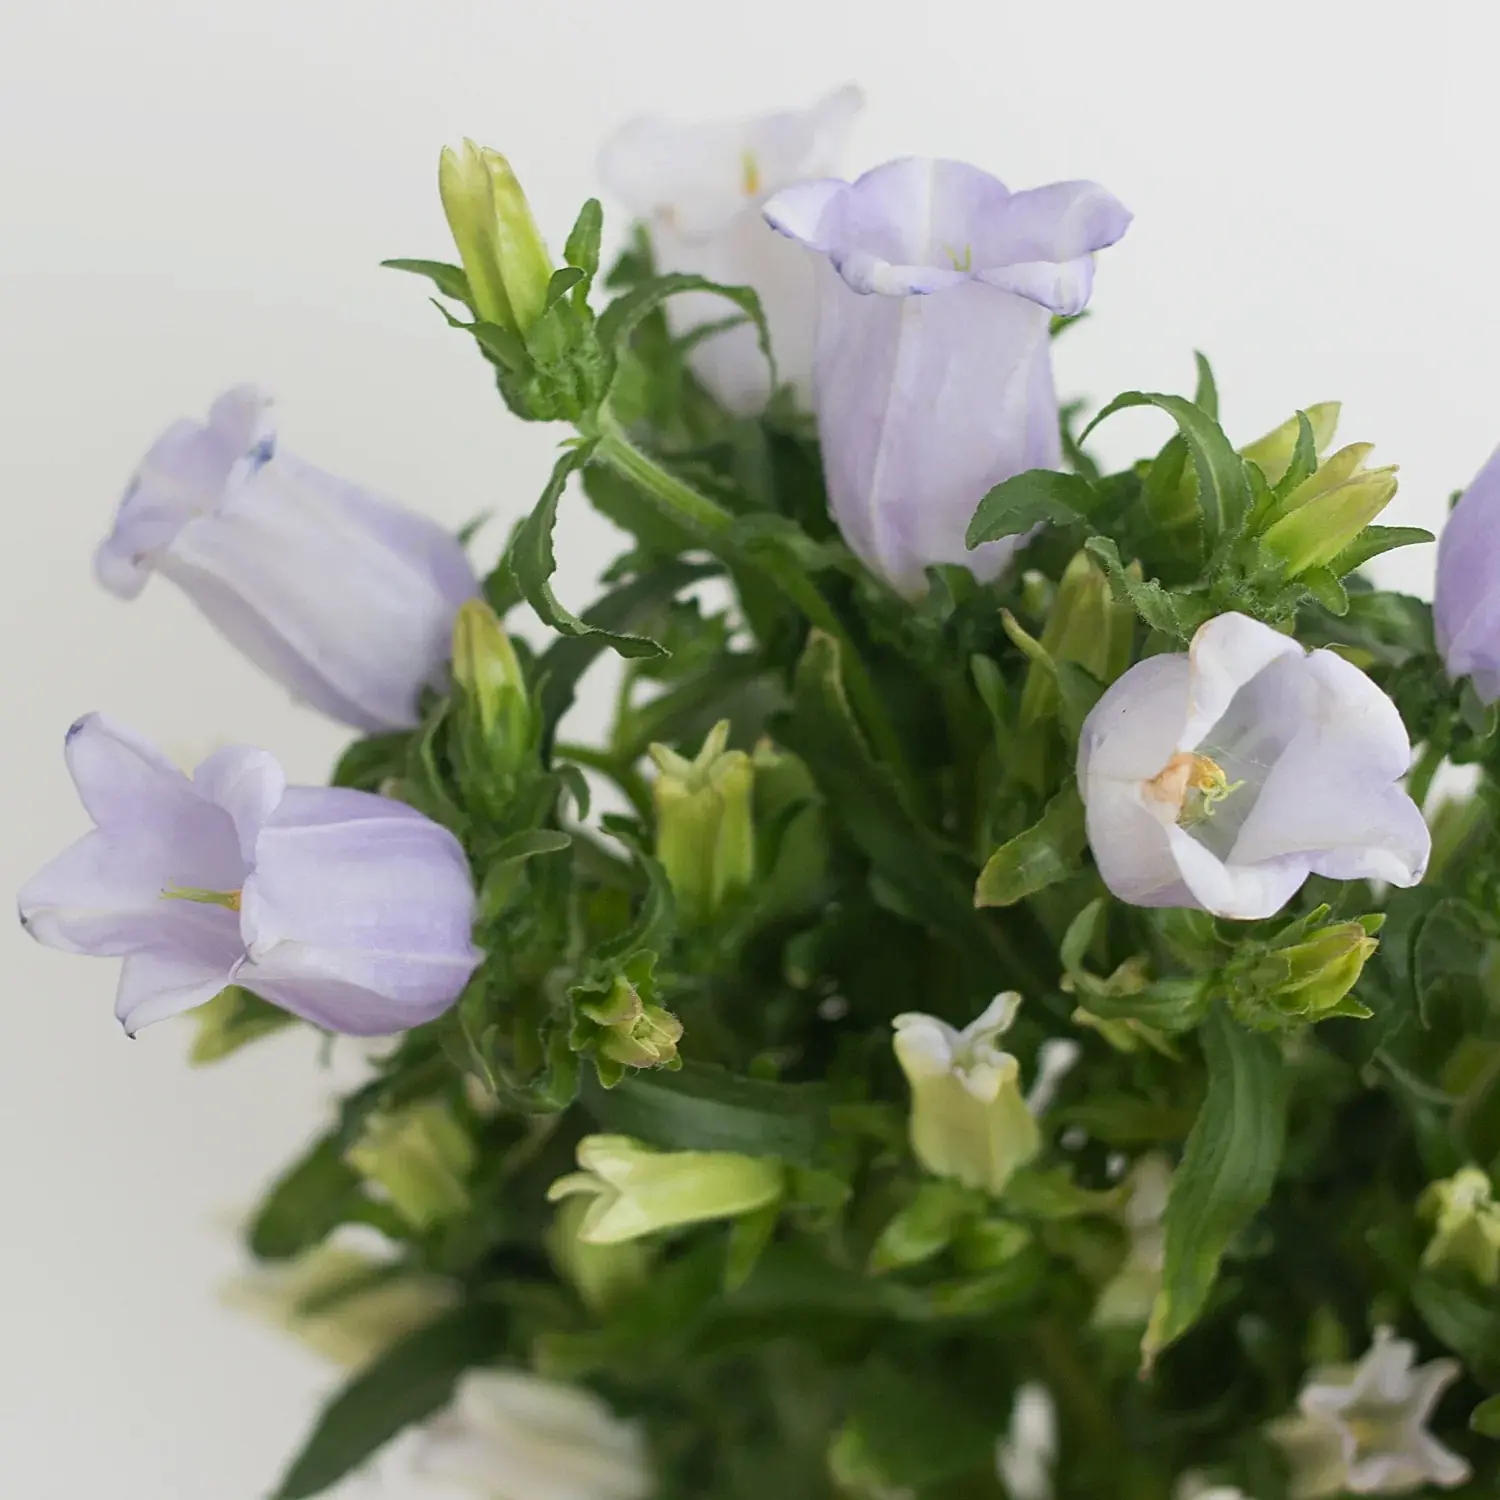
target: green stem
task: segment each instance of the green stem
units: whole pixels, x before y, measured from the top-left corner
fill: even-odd
[[[1118,1450],[1119,1431],[1117,1422],[1109,1406],[1080,1359],[1066,1330],[1054,1319],[1040,1319],[1032,1327],[1030,1341],[1045,1380],[1068,1422],[1083,1441],[1078,1445],[1096,1456]]]
[[[733,514],[677,477],[632,443],[609,411],[602,411],[597,419],[598,435],[597,457],[634,482],[673,518],[699,534],[705,546],[732,562],[754,569],[770,580],[813,626],[836,639],[842,648],[842,667],[850,698],[878,756],[909,786],[910,776],[900,742],[863,663],[841,620],[807,575],[747,554],[729,537],[735,523]]]
[[[554,755],[601,773],[614,782],[629,800],[638,814],[649,819],[652,813],[651,793],[645,779],[633,766],[593,747],[570,743],[559,743],[554,746]]]

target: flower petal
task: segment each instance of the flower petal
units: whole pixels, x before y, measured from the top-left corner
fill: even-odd
[[[194,800],[187,776],[144,737],[100,713],[89,713],[69,727],[64,742],[65,760],[83,805],[97,824],[118,820],[136,821],[149,814],[172,817]]]
[[[1134,783],[1151,779],[1160,773],[1180,744],[1188,715],[1190,683],[1189,657],[1183,653],[1164,653],[1138,662],[1111,685],[1085,719],[1080,736],[1077,767],[1078,780],[1086,789],[1091,782],[1106,780]]]
[[[205,1004],[228,986],[231,972],[244,953],[231,912],[199,906],[196,911],[231,919],[227,921],[202,920],[191,927],[184,925],[173,932],[170,946],[164,945],[126,955],[122,966],[116,996],[116,1015],[128,1035],[134,1035],[146,1026]]]
[[[1298,642],[1243,614],[1230,612],[1212,618],[1197,631],[1190,646],[1191,681],[1188,717],[1177,748],[1195,750],[1227,710],[1236,693],[1273,661],[1283,656],[1304,654]]]
[[[196,768],[192,779],[194,787],[203,798],[224,810],[233,822],[242,854],[248,864],[254,857],[255,844],[262,828],[285,794],[287,781],[282,767],[268,752],[250,747],[235,746],[225,748],[211,755]]]
[[[1167,830],[1173,859],[1197,905],[1217,916],[1240,920],[1257,920],[1276,914],[1307,880],[1311,868],[1308,859],[1291,854],[1257,863],[1223,862],[1182,828],[1174,825]]]
[[[1013,193],[1006,207],[1002,242],[993,249],[998,263],[1017,265],[1033,262],[1067,263],[1086,257],[1117,242],[1127,230],[1134,216],[1113,195],[1097,184],[1086,181],[1066,181]]]
[[[1500,698],[1500,451],[1498,447],[1450,514],[1439,538],[1434,606],[1434,623],[1438,645],[1452,678],[1471,677],[1486,702]]]

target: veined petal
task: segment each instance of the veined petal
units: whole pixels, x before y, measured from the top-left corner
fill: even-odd
[[[226,812],[232,820],[242,854],[247,864],[253,860],[256,841],[263,826],[286,792],[286,778],[282,767],[267,751],[235,745],[215,752],[197,767],[192,778],[194,789],[204,798]]]
[[[1067,181],[1015,192],[1006,205],[1003,246],[995,247],[1008,263],[1050,262],[1063,265],[1083,258],[1120,240],[1134,217],[1119,200],[1099,185],[1088,181]]]
[[[199,910],[232,919],[226,922],[203,920],[188,928],[185,924],[172,934],[172,944],[132,953],[124,958],[117,989],[115,1014],[129,1036],[149,1025],[194,1008],[214,998],[230,983],[230,975],[244,952],[230,912],[200,906]]]
[[[1025,298],[1060,316],[1070,316],[1079,312],[1087,305],[1092,289],[1094,264],[1091,255],[1064,262],[1030,262],[994,268],[980,272],[977,279],[988,285]]]
[[[146,739],[101,713],[89,713],[73,723],[65,734],[64,751],[67,766],[86,811],[97,824],[118,820],[135,821],[147,816],[176,817],[194,800],[187,776]]]

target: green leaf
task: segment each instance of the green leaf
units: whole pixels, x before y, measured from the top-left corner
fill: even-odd
[[[407,1427],[424,1420],[449,1404],[457,1380],[467,1369],[490,1361],[502,1348],[506,1330],[506,1315],[493,1305],[473,1304],[458,1308],[395,1343],[349,1382],[323,1409],[303,1447],[279,1486],[272,1500],[305,1500],[330,1488]]]
[[[550,309],[574,288],[586,280],[585,273],[579,268],[570,265],[557,269],[550,279],[544,297],[544,312]]]
[[[1210,551],[1222,537],[1235,534],[1243,523],[1250,505],[1250,489],[1245,464],[1215,420],[1191,401],[1176,395],[1131,391],[1114,398],[1091,422],[1080,436],[1080,443],[1105,419],[1123,409],[1152,405],[1172,416],[1189,448],[1199,482],[1198,498],[1205,541]]]
[[[591,440],[567,450],[558,461],[539,502],[515,533],[506,560],[526,599],[544,623],[568,637],[593,637],[628,658],[661,656],[665,653],[659,644],[649,638],[599,627],[565,609],[549,585],[557,566],[552,542],[558,504],[570,477],[589,462],[595,445]]]
[[[1141,580],[1124,565],[1115,542],[1106,536],[1093,536],[1085,544],[1085,550],[1104,567],[1117,600],[1129,603],[1150,628],[1182,640],[1188,639],[1208,613],[1197,601],[1169,592],[1156,580]]]
[[[1296,414],[1298,431],[1289,465],[1285,473],[1273,488],[1272,493],[1277,500],[1283,499],[1314,473],[1318,466],[1317,437],[1310,419],[1305,411],[1299,410]]]
[[[1488,1398],[1475,1408],[1470,1417],[1469,1425],[1471,1430],[1483,1436],[1500,1440],[1500,1394]]]
[[[1382,526],[1370,525],[1337,555],[1329,566],[1335,577],[1342,578],[1362,567],[1373,558],[1386,552],[1408,546],[1430,543],[1436,540],[1434,534],[1423,528]]]
[[[589,282],[596,276],[599,267],[603,217],[602,208],[598,199],[590,198],[583,205],[568,236],[564,247],[563,258],[568,266],[578,268]]]
[[[1225,1250],[1268,1200],[1275,1182],[1284,1146],[1286,1098],[1282,1052],[1279,1044],[1267,1036],[1242,1030],[1232,1019],[1221,1001],[1211,1011],[1201,1031],[1208,1073],[1208,1091],[1173,1179],[1164,1221],[1165,1251],[1163,1282],[1142,1347],[1143,1363],[1148,1369],[1158,1353],[1190,1329],[1206,1304]]]
[[[1077,873],[1081,867],[1080,858],[1085,845],[1084,809],[1075,784],[1070,781],[1048,804],[1039,821],[1004,844],[989,858],[980,874],[973,894],[976,907],[1009,907],[1037,891]]]
[[[356,741],[346,749],[335,766],[330,779],[330,785],[377,792],[382,783],[403,769],[412,737],[409,731],[402,732],[383,734]]]
[[[360,1176],[344,1161],[342,1140],[335,1134],[322,1138],[276,1181],[251,1223],[248,1236],[249,1249],[261,1260],[290,1259],[318,1244],[338,1225],[363,1218],[366,1201]]]
[[[631,335],[641,322],[673,296],[689,292],[705,292],[720,296],[741,309],[756,325],[760,349],[770,369],[773,387],[776,382],[776,370],[767,321],[758,296],[750,287],[725,285],[695,274],[675,273],[654,278],[627,291],[608,306],[598,319],[597,333],[600,346],[618,363]]]
[[[584,1104],[605,1131],[628,1135],[665,1150],[727,1151],[752,1156],[773,1156],[792,1163],[812,1165],[828,1132],[827,1095],[822,1085],[777,1083],[740,1077],[716,1066],[689,1061],[677,1072],[633,1073],[608,1092],[586,1076],[583,1088]]]
[[[447,263],[418,259],[392,259],[381,262],[382,267],[393,269],[425,277],[432,282],[443,295],[463,303],[472,309],[472,299],[467,277],[462,267]]]
[[[1194,355],[1197,379],[1193,402],[1204,414],[1214,421],[1218,421],[1219,407],[1218,392],[1214,375],[1209,360],[1200,352],[1195,350]]]
[[[781,726],[780,739],[807,763],[839,823],[914,918],[943,933],[972,954],[993,961],[995,952],[986,926],[973,909],[972,886],[949,861],[926,827],[913,816],[890,769],[874,758],[851,712],[841,673],[841,646],[830,635],[813,631],[798,665],[793,688],[794,711]]]
[[[192,1065],[203,1065],[221,1060],[253,1041],[294,1024],[297,1018],[237,985],[230,985],[213,999],[193,1011],[192,1016],[198,1027],[189,1055]]]
[[[1041,523],[1068,524],[1084,520],[1100,498],[1095,486],[1082,476],[1045,469],[1034,469],[1014,476],[989,490],[980,501],[966,533],[965,546],[972,549],[982,544],[1022,533]]]

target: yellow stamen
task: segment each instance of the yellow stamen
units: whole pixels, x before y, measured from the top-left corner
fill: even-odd
[[[965,245],[961,255],[952,246],[946,246],[945,251],[948,256],[953,267],[957,271],[967,272],[972,270],[972,245]]]
[[[163,889],[161,893],[164,898],[186,900],[201,904],[220,906],[234,912],[241,911],[242,891],[238,890],[227,892],[196,888],[170,886]]]
[[[761,178],[757,158],[753,152],[747,150],[742,153],[742,190],[747,197],[758,197],[761,191]]]
[[[1187,752],[1176,752],[1161,771],[1143,784],[1147,797],[1171,807],[1179,824],[1188,824],[1212,815],[1217,805],[1230,796],[1243,782],[1230,783],[1221,767],[1209,757]],[[1192,793],[1198,794],[1195,804],[1188,801]]]

